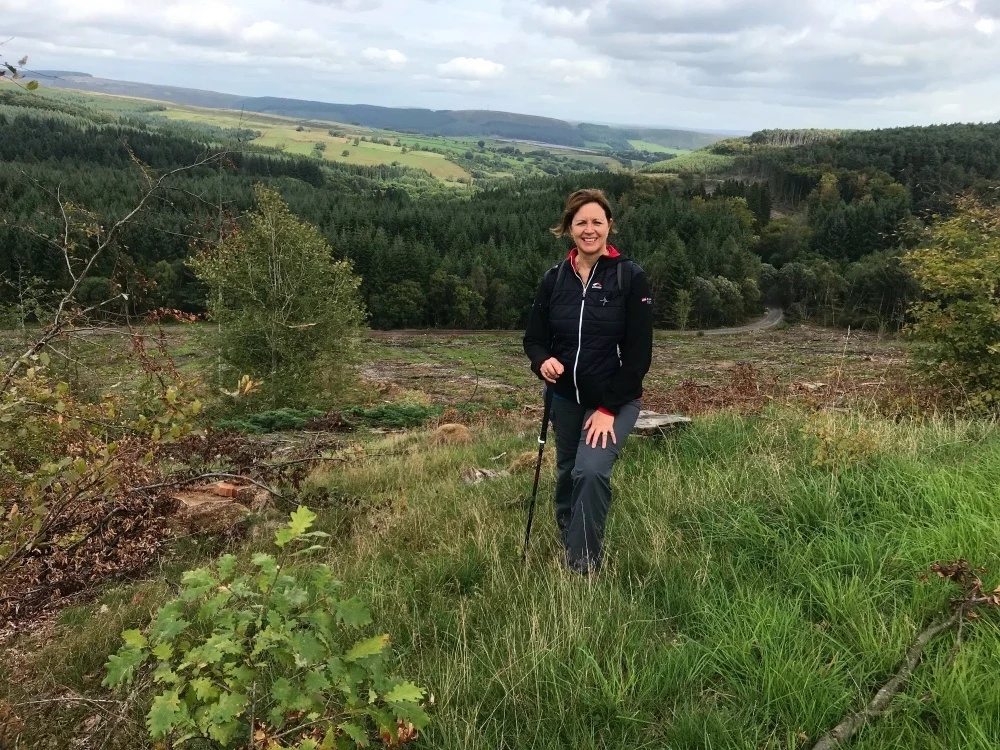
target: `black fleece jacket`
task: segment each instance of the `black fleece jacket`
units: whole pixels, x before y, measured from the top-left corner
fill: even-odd
[[[618,285],[617,265],[627,260],[609,245],[609,254],[598,259],[585,286],[571,264],[558,280],[559,264],[548,270],[538,287],[523,339],[523,348],[531,363],[531,369],[541,379],[540,365],[550,357],[556,357],[565,368],[554,387],[556,394],[586,406],[614,414],[625,404],[641,397],[643,380],[650,367],[652,350],[652,299],[645,272],[631,260],[623,268],[623,285],[628,291],[627,299]],[[571,263],[573,252],[566,262]]]

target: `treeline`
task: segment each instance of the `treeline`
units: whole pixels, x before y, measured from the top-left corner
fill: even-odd
[[[296,213],[320,228],[340,257],[349,258],[363,280],[362,289],[373,326],[521,327],[542,272],[564,256],[569,244],[545,231],[557,220],[567,193],[581,186],[604,187],[618,207],[616,245],[647,267],[658,295],[657,312],[661,325],[720,325],[736,322],[760,310],[759,261],[752,251],[756,220],[743,198],[694,199],[643,176],[605,172],[498,182],[470,198],[404,168],[351,166],[249,151],[229,154],[223,162],[183,172],[171,181],[169,189],[125,231],[115,253],[102,258],[79,293],[81,303],[100,301],[116,284],[129,294],[129,309],[136,314],[161,306],[196,313],[205,310],[205,294],[186,266],[192,241],[210,241],[220,233],[219,221],[237,217],[253,207],[252,183],[261,180],[277,186]],[[58,236],[62,226],[56,196],[98,216],[105,225],[127,213],[146,186],[133,158],[159,172],[190,164],[212,151],[211,134],[201,140],[171,132],[143,130],[139,121],[101,125],[22,112],[0,116],[0,215],[0,306],[21,305],[69,282],[61,252],[41,235]]]
[[[662,327],[706,327],[738,323],[759,312],[766,301],[784,306],[791,316],[842,325],[899,326],[914,292],[898,258],[915,243],[929,207],[947,205],[948,192],[988,184],[1000,177],[1000,126],[986,125],[839,133],[831,140],[814,141],[815,132],[765,134],[718,145],[739,163],[738,178],[707,186],[697,179],[668,180],[631,173],[595,172],[489,181],[473,194],[446,187],[422,171],[396,167],[357,167],[239,146],[223,162],[180,173],[165,194],[127,229],[115,253],[103,258],[78,296],[91,304],[118,284],[129,293],[129,307],[136,315],[161,306],[196,313],[205,310],[205,294],[186,266],[192,242],[214,241],[226,225],[253,207],[253,183],[261,181],[277,186],[296,214],[319,227],[339,257],[350,259],[362,280],[362,291],[373,327],[521,327],[541,273],[564,256],[569,244],[548,234],[569,191],[584,186],[604,188],[617,206],[614,244],[645,267],[653,284],[657,324]],[[190,164],[216,149],[224,134],[210,127],[173,129],[149,111],[122,110],[112,123],[93,119],[87,112],[26,109],[20,102],[0,109],[0,306],[20,305],[68,282],[61,253],[39,235],[59,233],[60,219],[54,194],[109,221],[125,214],[145,187],[135,159],[159,172]],[[528,159],[513,146],[486,151],[480,146],[472,158]]]
[[[759,285],[767,298],[785,307],[793,318],[813,318],[829,324],[899,327],[904,321],[908,306],[917,292],[898,259],[918,242],[921,228],[951,213],[954,197],[968,189],[989,195],[1000,182],[1000,124],[958,124],[862,131],[782,130],[761,131],[746,138],[727,139],[670,163],[654,164],[648,171],[677,171],[684,185],[695,185],[712,173],[731,178],[726,184],[768,184],[770,198],[781,211],[774,220],[761,225],[754,249],[765,263]]]
[[[737,156],[738,170],[769,183],[776,201],[798,209],[789,216],[775,221],[763,232],[757,250],[767,265],[761,283],[775,299],[798,315],[836,324],[900,327],[918,290],[900,263],[900,257],[918,243],[920,228],[951,212],[955,196],[969,189],[987,192],[1000,181],[1000,124],[958,124],[846,132],[788,148],[755,148],[750,156]],[[751,144],[776,142],[771,135],[748,138]]]
[[[958,124],[846,132],[837,136],[787,148],[759,148],[738,160],[738,169],[771,183],[775,196],[781,201],[799,202],[818,186],[824,174],[832,173],[837,176],[846,202],[850,202],[854,173],[874,180],[885,174],[906,188],[910,195],[912,211],[922,216],[939,211],[947,211],[952,197],[964,190],[1000,180],[1000,123],[984,124]],[[771,141],[764,133],[756,141],[753,135],[747,140],[752,144]]]

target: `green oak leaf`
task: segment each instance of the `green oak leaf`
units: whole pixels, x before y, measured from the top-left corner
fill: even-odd
[[[283,547],[289,542],[297,538],[308,531],[317,517],[315,513],[305,506],[301,506],[290,514],[290,520],[288,524],[277,531],[275,535],[275,544],[279,547]]]
[[[146,637],[138,630],[127,630],[122,633],[123,639],[127,645],[139,649],[146,648],[148,644]]]
[[[389,637],[386,633],[355,644],[344,657],[345,661],[352,662],[371,657],[382,653],[389,642]]]
[[[341,601],[337,603],[337,616],[338,620],[350,627],[358,628],[368,626],[371,622],[371,616],[367,607],[359,600],[355,598]]]
[[[150,710],[147,715],[147,726],[151,736],[155,739],[164,737],[184,718],[184,714],[178,692],[173,690],[154,697]]]
[[[418,703],[423,697],[425,693],[425,689],[417,686],[411,682],[402,682],[391,689],[384,697],[385,701],[391,703],[407,702],[414,703]]]

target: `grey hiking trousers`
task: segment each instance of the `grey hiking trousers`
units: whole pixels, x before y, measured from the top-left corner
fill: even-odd
[[[601,565],[603,536],[612,498],[610,479],[612,470],[626,439],[633,429],[640,410],[640,402],[635,400],[624,405],[615,417],[614,426],[617,443],[612,443],[609,435],[607,447],[591,447],[586,444],[586,433],[583,426],[595,410],[580,405],[572,401],[553,396],[550,420],[555,433],[557,472],[555,500],[555,517],[566,552],[566,563],[574,571],[583,573],[596,572]]]

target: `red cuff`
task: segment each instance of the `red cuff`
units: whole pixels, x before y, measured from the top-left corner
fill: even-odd
[[[615,416],[617,416],[612,412],[604,407],[598,407],[597,411],[603,414],[614,417]]]

